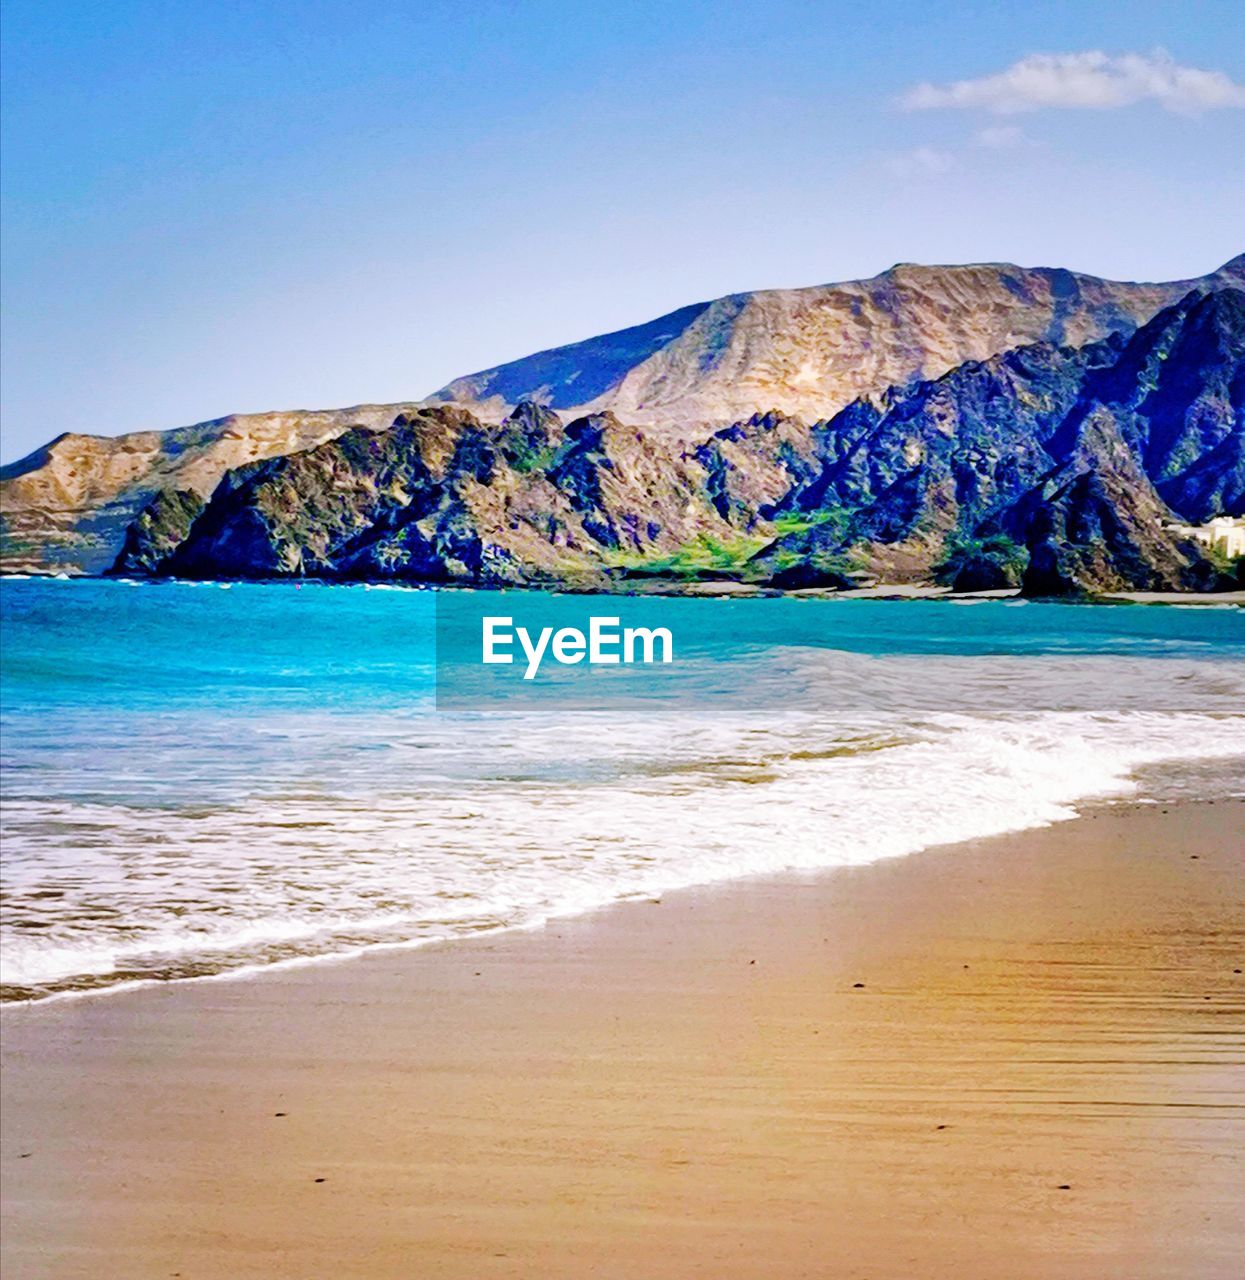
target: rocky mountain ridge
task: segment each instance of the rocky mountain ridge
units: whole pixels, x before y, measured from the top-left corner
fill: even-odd
[[[401,416],[387,432],[358,428],[299,453],[255,463],[228,473],[206,503],[196,495],[163,495],[132,526],[114,571],[178,577],[331,579],[633,589],[642,581],[677,586],[708,578],[776,587],[843,586],[866,579],[920,584],[953,576],[962,585],[1021,585],[1033,595],[1086,591],[1211,589],[1227,580],[1228,567],[1174,526],[1245,508],[1245,289],[1192,290],[1133,333],[1075,346],[1040,342],[959,366],[940,377],[861,398],[813,425],[777,412],[757,414],[688,443],[605,411],[570,420],[528,400],[495,424],[454,405],[426,405]]]
[[[570,416],[610,410],[625,421],[676,429],[723,426],[768,409],[810,421],[831,416],[855,399],[944,374],[960,364],[1036,342],[1080,346],[1118,332],[1126,335],[1192,290],[1245,282],[1245,254],[1204,278],[1161,283],[1117,282],[1062,269],[1024,268],[1009,263],[950,266],[899,264],[873,278],[827,285],[736,294],[680,310],[647,324],[543,352],[453,381],[429,401],[458,404],[486,420],[500,420],[518,402],[530,399]]]
[[[116,437],[102,437],[73,432],[64,433],[30,455],[0,469],[0,514],[3,520],[3,545],[0,566],[9,571],[101,573],[114,561],[128,525],[157,493],[181,491],[207,497],[228,470],[256,460],[300,451],[357,425],[373,429],[388,428],[396,413],[409,406],[363,405],[341,410],[281,412],[233,415],[169,431],[132,433]]]
[[[761,435],[788,435],[788,462],[800,452],[808,424],[830,418],[859,397],[877,403],[889,388],[938,377],[968,360],[981,360],[1036,340],[1076,347],[1116,332],[1126,336],[1185,293],[1245,282],[1245,256],[1198,280],[1151,284],[1114,282],[1058,269],[1025,269],[1004,264],[956,267],[898,266],[868,281],[735,295],[686,308],[641,326],[528,357],[454,382],[426,401],[322,411],[236,415],[165,433],[145,432],[110,439],[70,432],[0,471],[0,567],[11,572],[101,572],[117,555],[129,523],[160,492],[208,496],[229,469],[310,448],[357,426],[380,431],[421,404],[457,403],[483,422],[498,423],[521,401],[555,408],[564,420],[606,412],[693,448],[712,430],[741,424],[735,438],[719,437],[701,461],[716,472],[724,500],[756,505],[779,501],[788,481],[787,468],[767,461],[771,439],[753,440],[747,422],[769,423]],[[1213,486],[1220,464],[1211,458],[1201,484]]]
[[[1177,519],[1198,524],[1217,514],[1245,514],[1245,290],[1231,288],[1190,294],[1126,340],[1118,336],[1077,348],[1036,344],[981,362],[969,362],[939,379],[897,393],[887,405],[860,401],[812,432],[817,472],[794,485],[776,509],[805,517],[808,525],[778,539],[759,558],[813,583],[819,564],[830,582],[852,567],[892,581],[927,580],[947,543],[1007,538],[1016,548],[1012,570],[995,574],[994,586],[1026,584],[1037,594],[1060,593],[1084,588],[1193,589],[1212,582],[1198,547],[1178,551],[1181,538],[1168,529]]]

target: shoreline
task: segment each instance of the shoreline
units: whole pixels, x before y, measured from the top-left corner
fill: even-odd
[[[1245,801],[1102,805],[1064,823],[850,868],[726,882],[446,944],[370,951],[345,963],[297,965],[228,982],[190,980],[109,994],[4,1007],[6,1276],[256,1276],[885,1276],[990,1278],[1230,1276],[1245,1239],[1232,1207],[1245,1179],[1234,1086],[1244,1071],[1245,858],[1237,847]]]
[[[541,918],[477,929],[463,934],[418,938],[404,938],[353,945],[343,950],[298,954],[271,961],[257,961],[215,971],[174,977],[162,976],[138,977],[111,983],[52,991],[40,995],[0,1001],[0,1019],[10,1010],[40,1007],[62,1002],[103,998],[155,989],[207,983],[261,980],[267,975],[314,966],[356,963],[376,954],[415,952],[468,945],[511,934],[539,933],[562,924],[647,903],[660,902],[683,895],[762,886],[865,870],[879,862],[894,862],[936,854],[985,841],[1014,839],[1124,808],[1145,808],[1178,803],[1143,794],[1090,795],[1068,801],[1069,816],[1026,827],[929,845],[869,862],[832,865],[817,868],[757,871],[672,886],[610,899],[596,904],[552,911]],[[1219,801],[1245,800],[1245,795],[1224,794]],[[1218,760],[1220,769],[1230,761]]]
[[[915,601],[940,601],[965,603],[1002,602],[1077,605],[1153,605],[1245,607],[1245,588],[1212,592],[1148,591],[1122,591],[1072,596],[1023,596],[1019,588],[957,593],[948,588],[925,584],[877,584],[865,587],[836,589],[818,587],[783,589],[732,580],[687,582],[653,580],[637,589],[611,589],[603,582],[579,587],[571,584],[483,584],[299,578],[184,579],[117,576],[109,574],[65,574],[11,571],[0,574],[0,581],[32,581],[105,582],[127,585],[264,586],[313,586],[446,592],[530,592],[539,594],[639,598],[864,600],[903,603]]]

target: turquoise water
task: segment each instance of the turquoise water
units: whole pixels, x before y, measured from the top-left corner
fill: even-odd
[[[1232,609],[800,600],[636,600],[285,585],[8,581],[0,589],[4,983],[8,999],[214,974],[519,926],[629,897],[744,875],[858,864],[944,842],[1060,821],[1087,799],[1132,796],[1141,788],[1223,786],[1221,764],[1245,758],[1245,613]],[[487,611],[539,626],[585,625],[590,612],[671,629],[676,661],[666,668],[551,668],[526,685],[517,669],[479,666],[479,616]]]

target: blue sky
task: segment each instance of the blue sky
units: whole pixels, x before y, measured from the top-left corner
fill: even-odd
[[[1146,280],[1202,274],[1245,248],[1245,17],[1239,3],[1026,4],[852,3],[401,3],[253,0],[4,0],[3,458],[9,461],[66,429],[102,433],[165,428],[232,412],[418,398],[460,374],[732,291],[869,276],[897,261],[1009,260]]]

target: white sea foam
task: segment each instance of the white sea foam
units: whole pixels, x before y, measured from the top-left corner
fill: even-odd
[[[942,844],[1059,822],[1090,798],[1133,795],[1136,771],[1160,762],[1245,756],[1245,684],[1238,664],[1173,660],[869,658],[823,650],[783,650],[733,672],[748,696],[673,708],[622,706],[612,712],[530,707],[436,719],[421,713],[177,717],[166,709],[114,736],[100,714],[83,726],[82,756],[63,756],[74,790],[9,796],[6,811],[4,982],[18,995],[238,971],[269,964],[524,926],[622,899],[743,876],[858,865]],[[152,749],[167,750],[168,769],[151,771]]]

